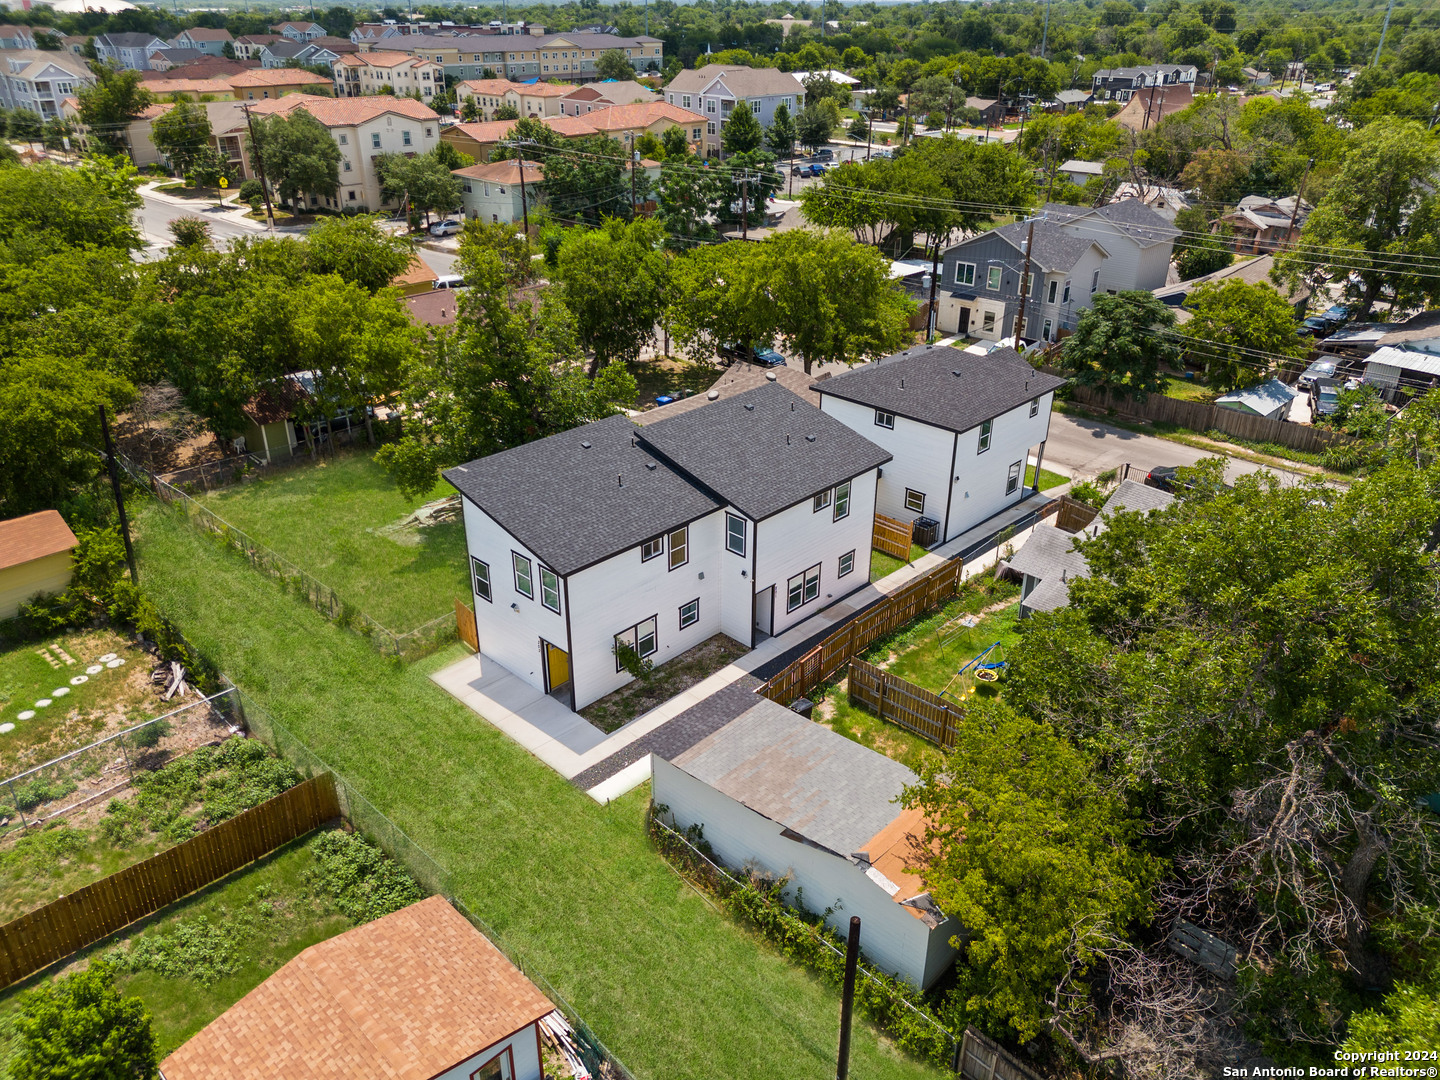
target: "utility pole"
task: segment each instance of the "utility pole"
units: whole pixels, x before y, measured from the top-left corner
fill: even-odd
[[[742,175],[742,240],[748,240],[748,172]]]
[[[520,182],[520,192],[522,207],[522,214],[527,244],[529,241],[528,206],[525,189],[524,154],[523,142],[518,141],[513,144],[518,150],[518,162]]]
[[[108,469],[126,553],[126,560],[131,575],[132,583],[138,586],[138,573],[120,481],[115,449],[111,439],[105,407],[101,404],[99,411]]]
[[[1019,352],[1022,344],[1022,329],[1024,325],[1025,311],[1031,273],[1034,228],[1036,219],[1032,216],[1029,226],[1026,244],[1026,258],[1020,282],[1020,300],[1015,327],[1015,350]]]
[[[1301,180],[1287,230],[1287,241],[1293,248],[1295,226],[1309,173],[1314,163],[1314,157],[1308,159],[1306,169]]]
[[[1387,7],[1386,15],[1382,26],[1382,30],[1372,64],[1378,65],[1385,41],[1394,5],[1394,0],[1389,0]]]
[[[861,920],[857,915],[850,918],[845,963],[836,1079],[848,1080],[851,1027],[858,962]]]
[[[1051,5],[1050,0],[1046,0],[1044,27],[1042,35],[1042,44],[1040,54],[1042,60],[1045,58],[1048,44],[1048,26],[1050,19],[1050,13]]]
[[[263,156],[256,142],[254,127],[249,105],[245,104],[242,108],[246,116],[247,124],[250,136],[251,156],[257,170],[262,187],[262,191],[270,230],[274,232],[275,224],[274,214],[263,164]]]
[[[631,170],[632,206],[632,220],[638,216],[637,173],[638,165],[641,156],[638,150],[634,150],[632,154]]]
[[[873,141],[873,125],[874,121],[873,114],[873,108],[867,111],[867,151],[866,160],[868,163],[871,159],[871,149]],[[1432,117],[1432,127],[1434,122]]]

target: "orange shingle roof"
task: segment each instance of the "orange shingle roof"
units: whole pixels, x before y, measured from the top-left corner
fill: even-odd
[[[513,159],[472,165],[453,171],[453,175],[501,184],[518,184],[521,180],[519,163]],[[543,180],[544,176],[544,169],[541,163],[527,159],[524,164],[525,172],[524,179],[526,183]]]
[[[78,541],[58,511],[47,510],[0,522],[0,569],[5,569],[48,556],[73,549]]]
[[[405,271],[393,278],[391,284],[397,286],[414,285],[438,280],[438,274],[417,256],[412,256],[412,260]]]
[[[685,125],[704,124],[705,118],[700,114],[660,101],[621,105],[614,105],[585,114],[584,120],[600,131],[625,130],[649,126],[661,120],[668,120],[676,124]]]
[[[917,808],[906,808],[895,819],[867,842],[863,849],[868,853],[871,865],[898,888],[891,897],[897,904],[912,899],[926,890],[926,885],[920,873],[926,861],[927,852],[922,842],[927,824],[922,812]],[[918,919],[924,919],[921,910],[911,907],[910,912]]]
[[[485,938],[441,897],[433,897],[306,949],[166,1059],[161,1068],[166,1080],[253,1080],[260,1077],[285,1077],[291,1080],[352,1080],[357,1077],[429,1080],[552,1012],[554,1006]]]
[[[229,86],[240,88],[256,87],[254,88],[288,85],[330,85],[331,81],[313,73],[298,69],[262,69],[249,70],[228,78]]]
[[[340,57],[339,63],[380,67],[397,67],[405,65],[421,65],[434,63],[422,57],[416,57],[406,53],[386,51],[372,51]]]
[[[521,91],[526,89],[519,84],[513,83],[505,79],[482,79],[478,80],[465,80],[459,83],[457,88],[465,88],[476,94],[496,96],[502,96],[510,90]]]
[[[248,103],[253,112],[266,115],[285,114],[302,107],[321,123],[328,127],[353,126],[390,113],[421,120],[439,120],[438,115],[428,107],[410,98],[387,95],[341,99],[302,94],[293,94],[282,97]]]

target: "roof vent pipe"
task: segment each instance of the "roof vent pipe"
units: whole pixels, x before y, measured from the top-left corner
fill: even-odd
[[[617,475],[617,487],[623,487],[623,474],[621,475]]]
[[[707,399],[711,401],[717,400],[720,395],[719,395],[718,391],[710,390],[707,395]]]
[[[775,382],[777,379],[776,373],[772,371],[768,371],[765,376],[768,381]]]

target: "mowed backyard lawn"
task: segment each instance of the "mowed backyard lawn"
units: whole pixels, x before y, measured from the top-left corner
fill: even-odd
[[[422,528],[394,528],[423,503],[456,493],[442,480],[420,501],[408,503],[368,450],[361,449],[313,463],[277,470],[271,477],[197,496],[202,504],[228,522],[334,589],[341,598],[393,631],[402,633],[450,611],[455,597],[468,598],[463,524],[459,519]]]
[[[339,629],[185,525],[151,511],[138,523],[141,575],[149,592],[194,643],[450,871],[457,894],[563,993],[640,1080],[833,1078],[839,1009],[838,995],[718,912],[686,885],[650,847],[644,831],[645,787],[602,808],[431,683],[427,675],[461,656],[457,646],[410,666],[381,658],[362,638]],[[941,1073],[905,1057],[866,1025],[857,1025],[850,1074],[860,1080],[938,1077]]]

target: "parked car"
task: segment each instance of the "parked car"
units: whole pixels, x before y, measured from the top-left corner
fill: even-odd
[[[1341,389],[1341,380],[1330,378],[1323,378],[1316,380],[1311,392],[1312,415],[1316,417],[1325,416],[1333,414],[1338,410],[1338,395]]]
[[[891,151],[887,149],[877,149],[872,151],[871,156],[873,158],[879,158],[890,159],[894,156]]]
[[[732,360],[753,363],[765,367],[787,366],[785,356],[769,346],[759,348],[733,342],[720,343],[717,349],[719,354]]]
[[[1299,377],[1296,384],[1298,389],[1306,390],[1312,387],[1317,379],[1334,377],[1337,370],[1337,361],[1328,359],[1318,359],[1309,365]]]
[[[1351,306],[1343,303],[1337,303],[1320,314],[1320,318],[1324,319],[1338,326],[1350,320],[1352,311]]]
[[[464,275],[440,275],[432,285],[432,289],[442,289],[451,290],[463,288],[465,285]]]
[[[811,177],[823,175],[824,167],[821,163],[816,162],[814,163],[803,163],[796,165],[792,171],[792,175],[800,177],[813,176]]]
[[[823,148],[814,152],[811,157],[811,161],[831,161],[835,159],[834,151],[828,148]]]
[[[1335,329],[1334,324],[1320,316],[1309,316],[1304,319],[1296,331],[1299,336],[1319,339],[1327,336]]]
[[[1144,480],[1144,484],[1172,494],[1184,490],[1190,490],[1195,488],[1197,483],[1192,479],[1181,479],[1178,473],[1179,466],[1157,466],[1149,471]],[[1222,484],[1221,489],[1226,490],[1231,490],[1229,486]]]
[[[429,231],[432,236],[443,237],[457,234],[463,230],[463,220],[448,218],[432,225]]]

